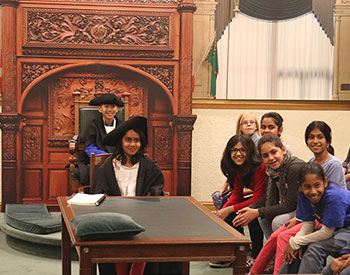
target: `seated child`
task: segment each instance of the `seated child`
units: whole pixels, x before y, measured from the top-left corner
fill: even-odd
[[[257,118],[253,113],[249,112],[246,113],[242,114],[241,114],[238,119],[236,127],[236,134],[244,134],[249,136],[253,141],[256,147],[260,138],[259,131],[259,126]]]
[[[227,201],[222,208],[217,210],[215,214],[232,226],[232,221],[235,216],[237,211],[255,202],[261,198],[264,192],[266,175],[265,171],[266,167],[262,162],[259,156],[254,143],[248,136],[239,134],[230,138],[223,153],[221,164],[221,170],[226,177],[232,191]],[[254,260],[263,246],[263,234],[256,218],[248,224],[251,238],[252,240],[252,252],[251,256]],[[210,267],[224,267],[229,266],[230,262],[220,262],[210,262]],[[253,190],[253,195],[247,199],[244,198],[244,189],[245,187]],[[236,227],[234,228],[243,234],[243,227]]]
[[[269,133],[277,136],[281,138],[281,135],[283,131],[283,121],[284,121],[282,117],[279,113],[275,112],[269,112],[264,114],[261,118],[260,125],[260,132],[261,136],[262,136]],[[281,139],[282,142],[286,149],[290,152],[291,152],[291,150],[287,143],[285,142]]]
[[[249,136],[252,140],[256,147],[260,138],[259,133],[259,124],[256,115],[250,112],[245,113],[241,114],[238,118],[236,125],[236,135],[243,134]],[[221,208],[226,201],[230,194],[229,185],[227,181],[226,181],[223,186],[213,192],[212,195],[213,202],[217,210]],[[244,195],[252,195],[252,190],[248,189],[249,188],[244,188]]]
[[[105,146],[102,141],[105,136],[114,129],[122,123],[116,116],[119,107],[123,107],[125,105],[122,101],[118,96],[109,93],[105,93],[95,98],[89,102],[89,105],[98,106],[98,109],[102,116],[92,121],[87,130],[86,135],[85,149],[84,153],[80,154],[77,162],[78,168],[74,173],[77,178],[78,178],[81,185],[88,185],[90,181],[89,177],[90,171],[89,173],[90,154],[95,153],[96,155],[109,153],[113,153],[116,147],[112,146]]]
[[[263,197],[254,204],[239,210],[236,217],[232,223],[236,226],[245,226],[254,219],[259,217],[259,223],[267,239],[275,230],[276,230],[295,215],[297,199],[297,192],[298,188],[297,179],[298,169],[305,162],[290,154],[282,143],[279,137],[272,134],[266,134],[259,140],[258,149],[263,161],[266,165],[267,178],[266,187],[266,191]]]
[[[146,196],[149,194],[153,196],[163,196],[164,177],[161,170],[156,163],[145,155],[145,148],[148,143],[147,119],[144,117],[136,116],[126,121],[113,131],[106,135],[102,142],[106,145],[115,146],[115,151],[96,171],[94,182],[92,189],[92,193],[104,193],[110,196]],[[110,263],[103,263],[99,264],[99,271],[101,275],[136,275],[143,274],[146,267],[145,263],[141,262],[135,263],[120,263],[116,264]]]
[[[313,121],[307,126],[305,133],[305,140],[307,147],[313,152],[314,157],[310,159],[310,162],[314,162],[318,163],[322,166],[329,181],[338,185],[344,189],[344,178],[340,161],[329,153],[327,149],[331,143],[331,129],[325,122],[319,121]],[[274,274],[278,273],[283,264],[283,254],[290,237],[294,236],[302,228],[302,223],[298,222],[294,217],[283,226],[274,232],[267,241],[252,268],[250,271],[253,274],[257,274],[261,273],[272,258],[276,254],[274,266]],[[321,225],[317,222],[318,226]]]
[[[299,179],[300,189],[298,193],[298,201],[296,215],[297,219],[303,221],[302,229],[294,236],[290,238],[284,253],[285,263],[280,271],[281,274],[292,273],[308,274],[313,273],[320,273],[323,267],[327,256],[330,255],[337,257],[350,238],[350,192],[341,188],[335,184],[329,183],[322,166],[316,163],[307,163],[299,170]],[[320,230],[315,230],[316,220],[322,224]],[[302,255],[302,247],[308,245],[304,255]],[[295,269],[298,265],[298,260],[301,260],[300,267]]]

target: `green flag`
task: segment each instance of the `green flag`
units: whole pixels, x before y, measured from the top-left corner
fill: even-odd
[[[211,79],[210,94],[215,97],[216,95],[216,81],[218,72],[218,65],[217,46],[217,42],[215,38],[211,47],[207,57],[206,56],[206,60],[211,66]]]

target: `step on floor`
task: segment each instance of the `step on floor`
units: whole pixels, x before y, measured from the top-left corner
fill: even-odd
[[[14,228],[6,224],[5,215],[4,213],[0,213],[0,230],[6,234],[6,241],[8,245],[12,248],[25,253],[51,258],[61,259],[61,232],[59,232],[48,234],[35,234],[27,232],[22,231]],[[74,248],[72,248],[72,259],[76,261],[78,257]],[[60,213],[51,213],[54,215],[60,216]]]

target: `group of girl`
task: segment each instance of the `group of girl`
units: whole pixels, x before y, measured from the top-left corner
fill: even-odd
[[[277,112],[271,112],[263,115],[261,119],[260,138],[257,118],[251,113],[241,115],[237,124],[237,132],[228,142],[224,151],[221,163],[221,170],[227,178],[227,183],[213,194],[216,199],[222,195],[225,189],[230,189],[230,194],[227,201],[216,211],[217,215],[243,233],[242,226],[248,225],[252,242],[252,252],[247,264],[250,269],[250,274],[261,274],[274,258],[273,273],[320,273],[328,255],[337,256],[341,253],[347,253],[346,249],[350,240],[350,191],[346,191],[344,172],[341,162],[331,154],[331,129],[324,121],[312,121],[305,130],[305,143],[314,155],[307,163],[293,155],[287,145],[281,141],[280,136],[283,130],[283,119]],[[348,257],[346,255],[334,261],[327,270],[347,272],[346,265]],[[211,267],[230,265],[224,262],[210,262]],[[258,234],[260,227],[267,240],[262,248],[262,234]],[[251,197],[246,198],[246,189],[250,189],[252,193]]]

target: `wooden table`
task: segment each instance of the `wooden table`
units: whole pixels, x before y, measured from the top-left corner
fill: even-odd
[[[58,201],[62,216],[62,275],[71,275],[71,258],[70,249],[72,243],[75,247],[79,256],[80,266],[80,275],[96,275],[96,264],[110,262],[180,262],[201,261],[214,261],[221,260],[230,261],[234,260],[233,274],[245,274],[246,254],[250,241],[242,235],[213,214],[192,197],[108,197],[99,207],[93,206],[69,205],[66,200],[70,197],[59,197]],[[74,229],[68,221],[79,215],[97,212],[116,212],[129,215],[138,223],[147,229],[131,239],[123,240],[93,241],[85,241],[74,235]]]

